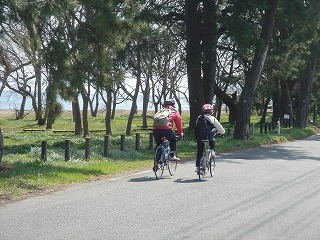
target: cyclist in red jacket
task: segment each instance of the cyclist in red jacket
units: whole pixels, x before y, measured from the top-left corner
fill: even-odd
[[[175,156],[177,139],[176,136],[175,132],[173,130],[174,125],[175,125],[177,133],[181,138],[183,136],[182,119],[180,113],[175,108],[175,102],[173,99],[169,99],[165,101],[164,102],[163,107],[171,110],[170,113],[167,125],[165,126],[158,126],[154,125],[153,128],[153,134],[157,145],[161,144],[161,138],[165,137],[170,143],[170,154],[169,159],[172,160],[181,160]]]

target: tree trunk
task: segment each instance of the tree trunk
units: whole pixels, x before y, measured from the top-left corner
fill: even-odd
[[[259,122],[263,123],[266,123],[266,119],[268,107],[270,101],[270,97],[268,97],[265,101],[264,107],[262,113],[261,121]]]
[[[41,66],[40,64],[36,64],[34,67],[36,82],[35,80],[37,99],[37,108],[35,108],[36,120],[38,121],[38,125],[44,125],[44,121],[45,122],[42,115],[43,114],[42,101],[42,90],[41,73]]]
[[[112,103],[112,89],[111,91],[112,86],[110,84],[106,87],[107,99],[106,106],[105,123],[106,131],[106,135],[112,135],[111,123],[111,119]]]
[[[146,86],[143,92],[143,100],[142,117],[142,128],[147,128],[147,112],[149,100],[150,92],[150,83],[149,76],[151,75],[147,74],[149,75],[146,80]]]
[[[280,83],[282,95],[281,93],[281,98],[282,116],[285,114],[286,114],[290,116],[290,121],[292,121],[293,115],[292,103],[291,98],[291,94],[289,89],[288,82],[287,80],[281,80]]]
[[[2,160],[3,152],[3,148],[4,144],[3,143],[3,136],[1,128],[0,129],[0,163]]]
[[[305,78],[301,79],[300,89],[299,104],[297,113],[297,117],[295,122],[295,126],[301,128],[305,128],[307,125],[309,120],[310,112],[310,103],[312,92],[313,84],[315,77],[319,55],[319,46],[320,42],[316,42],[316,43],[311,44],[311,53],[310,60],[307,66],[306,71]]]
[[[75,135],[81,135],[82,131],[82,128],[81,113],[78,98],[76,95],[75,98],[72,102],[73,122],[74,120],[75,126]]]
[[[218,98],[222,99],[223,103],[224,103],[228,106],[229,110],[229,123],[233,124],[235,122],[237,109],[236,97],[237,93],[235,92],[232,97],[228,96],[225,92],[216,85],[214,88],[214,92]]]
[[[250,123],[251,109],[254,98],[258,84],[259,83],[266,60],[272,35],[278,0],[268,0],[267,6],[268,8],[263,18],[263,21],[261,33],[261,38],[264,42],[256,47],[255,53],[251,68],[245,79],[245,84],[240,97],[238,104],[237,115],[237,119],[235,127],[234,136],[235,139],[240,139],[245,140],[249,139],[250,129]]]
[[[115,117],[117,107],[117,103],[116,99],[117,100],[116,96],[116,92],[113,91],[112,95],[113,97],[112,106],[111,119],[113,120]]]
[[[27,96],[23,95],[22,96],[22,101],[20,105],[20,108],[16,115],[16,118],[17,120],[22,119],[24,118],[25,108],[25,107]]]
[[[126,131],[126,135],[130,135],[131,134],[131,130],[133,118],[136,113],[137,109],[137,99],[141,83],[141,56],[139,48],[137,51],[137,78],[135,90],[132,100],[132,104],[130,112],[128,119]]]
[[[54,113],[56,101],[57,95],[57,87],[55,86],[55,82],[53,78],[50,78],[49,83],[47,90],[46,109],[46,114],[47,122],[46,129],[52,129],[52,127],[54,120]],[[38,119],[38,122],[40,122],[40,119]],[[38,105],[39,107],[39,104]],[[43,123],[44,125],[44,122]]]
[[[202,34],[201,33],[202,38],[203,50],[203,77],[204,103],[212,103],[214,95],[215,78],[216,70],[216,57],[217,39],[217,35],[216,18],[215,14],[217,10],[215,6],[215,1],[209,0],[203,0],[204,7],[203,8],[204,13],[203,26],[201,26]]]
[[[88,93],[86,93],[85,89],[82,89],[81,92],[82,97],[83,101],[82,119],[83,123],[83,137],[85,137],[89,136],[89,130],[88,117],[88,113],[89,99]]]
[[[281,111],[283,110],[281,110],[280,91],[280,84],[278,79],[274,79],[275,83],[275,88],[272,94],[271,94],[273,106],[273,121],[276,122],[280,119],[281,119],[281,115],[283,115]]]
[[[186,54],[187,72],[189,92],[190,118],[189,127],[190,125],[190,130],[194,128],[197,117],[201,112],[202,104],[205,102],[204,97],[204,92],[201,75],[201,49],[200,45],[201,41],[200,32],[200,23],[199,14],[197,10],[199,4],[199,0],[185,0],[185,12],[186,16],[185,20],[186,28]]]

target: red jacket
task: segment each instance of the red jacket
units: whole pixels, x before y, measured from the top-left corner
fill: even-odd
[[[175,124],[177,132],[178,136],[179,135],[183,132],[182,123],[182,119],[180,113],[176,109],[169,105],[165,107],[168,108],[172,110],[170,115],[169,116],[169,122],[167,126],[155,126],[152,128],[157,129],[173,129],[173,125]]]

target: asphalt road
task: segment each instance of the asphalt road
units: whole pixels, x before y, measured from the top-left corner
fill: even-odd
[[[162,240],[181,239],[232,239],[236,240],[245,239],[279,239],[302,240],[320,239],[320,134],[303,140],[246,150],[220,155],[217,159],[216,173],[213,178],[207,178],[204,182],[199,182],[195,173],[194,161],[178,165],[176,176],[170,177],[166,171],[163,179],[156,181],[153,172],[148,171],[115,179],[103,180],[75,185],[63,190],[10,203],[0,205],[0,240],[16,240],[87,239],[103,239],[107,240],[120,239],[132,240],[145,239]]]

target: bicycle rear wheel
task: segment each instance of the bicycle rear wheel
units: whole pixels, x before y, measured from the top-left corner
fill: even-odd
[[[199,172],[197,172],[199,179],[199,181],[203,181],[204,179],[204,177],[206,172],[204,166],[204,161],[205,161],[203,157],[202,157],[200,161],[200,167]]]
[[[216,166],[215,162],[215,158],[211,156],[209,162],[209,169],[211,177],[213,177],[215,170],[215,166]]]
[[[168,170],[171,176],[172,176],[176,173],[177,165],[177,160],[167,160],[168,168]]]
[[[154,163],[153,170],[157,179],[158,179],[163,176],[164,167],[161,161],[162,160],[163,150],[162,146],[160,145],[156,147],[154,157]]]

